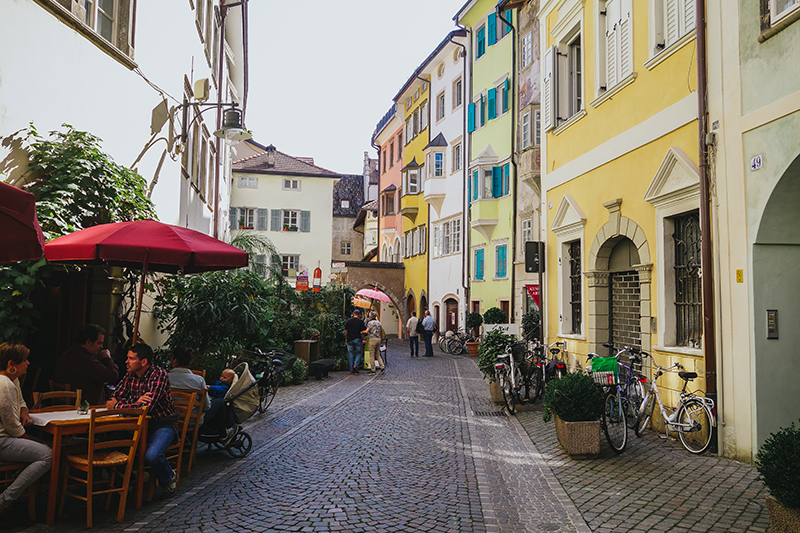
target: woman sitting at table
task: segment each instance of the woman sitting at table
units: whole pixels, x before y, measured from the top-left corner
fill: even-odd
[[[0,496],[0,515],[38,479],[50,470],[52,457],[51,449],[45,445],[30,439],[24,428],[32,423],[27,407],[23,399],[18,379],[25,374],[29,365],[28,357],[29,349],[20,344],[2,343],[0,347],[0,461],[30,463],[5,490]]]

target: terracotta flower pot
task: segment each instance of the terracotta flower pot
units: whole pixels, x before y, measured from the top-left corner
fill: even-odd
[[[566,422],[562,420],[557,416],[554,416],[557,437],[562,446],[569,455],[575,457],[596,457],[600,452],[600,421],[578,422]]]
[[[766,501],[770,519],[771,529],[772,533],[800,533],[800,510],[785,507],[772,496],[766,494]]]
[[[479,342],[466,342],[465,345],[470,356],[473,357],[477,357],[478,355]]]

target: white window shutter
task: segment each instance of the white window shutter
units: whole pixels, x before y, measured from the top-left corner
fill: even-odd
[[[633,71],[632,25],[632,0],[621,0],[621,9],[619,27],[619,38],[618,42],[619,50],[619,81],[630,75]]]
[[[618,44],[619,36],[620,6],[619,0],[607,0],[606,5],[606,40],[607,90],[613,87],[620,81],[619,72],[619,48]]]
[[[665,38],[667,47],[677,41],[679,37],[679,25],[678,2],[683,0],[665,0]]]
[[[695,22],[695,4],[696,0],[682,0],[684,5],[683,14],[683,29],[681,32],[681,36],[682,36],[694,30],[696,25]]]
[[[555,103],[556,101],[554,88],[555,76],[555,46],[548,49],[545,53],[544,60],[543,93],[542,91],[543,113],[543,121],[544,131],[548,131],[554,128]]]

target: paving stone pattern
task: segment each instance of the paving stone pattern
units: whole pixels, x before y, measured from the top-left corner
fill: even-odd
[[[692,457],[677,444],[662,441],[654,434],[631,442],[630,449],[618,457],[606,447],[600,459],[576,461],[564,455],[555,437],[553,424],[544,424],[536,408],[524,408],[516,418],[505,415],[490,399],[487,381],[483,380],[472,358],[440,354],[432,358],[408,358],[406,342],[391,341],[387,372],[375,375],[335,372],[323,381],[308,380],[304,385],[281,388],[267,414],[253,416],[245,426],[254,442],[250,455],[236,461],[220,450],[200,450],[193,473],[183,478],[178,493],[172,498],[155,501],[137,510],[130,505],[122,524],[98,504],[94,514],[96,531],[148,532],[153,531],[453,532],[728,531],[768,531],[768,521],[762,502],[764,493],[752,467],[712,456]],[[68,502],[64,516],[52,526],[43,525],[44,502],[39,499],[40,522],[29,524],[22,502],[4,514],[0,528],[11,531],[85,531],[85,507]]]

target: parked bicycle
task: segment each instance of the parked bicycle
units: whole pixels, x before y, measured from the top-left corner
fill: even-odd
[[[253,372],[254,376],[258,383],[259,399],[258,411],[261,413],[265,412],[274,398],[281,381],[281,374],[285,369],[283,359],[283,353],[273,350],[266,353],[262,352],[259,348],[255,348],[253,353],[259,358],[252,362]]]
[[[524,346],[520,343],[509,343],[505,349],[505,353],[498,355],[498,361],[495,365],[495,375],[503,394],[504,402],[506,408],[510,414],[516,414],[516,406],[524,402],[519,391],[523,384],[522,364],[525,358],[525,353]]]
[[[567,374],[566,362],[563,360],[566,356],[566,342],[558,341],[546,346],[534,340],[533,347],[529,352],[529,356],[531,377],[530,376],[531,386],[530,401],[535,401],[543,396],[545,387],[547,382],[553,379],[558,379]],[[550,355],[549,357],[545,352],[545,348]]]
[[[666,435],[669,436],[669,431],[677,432],[683,446],[691,453],[699,454],[705,451],[711,443],[713,428],[716,424],[715,413],[715,405],[712,399],[700,396],[693,392],[686,392],[687,383],[698,377],[696,372],[684,372],[684,367],[677,362],[668,367],[662,367],[654,363],[657,371],[650,383],[650,388],[645,397],[643,403],[635,429],[636,436],[640,436],[648,426],[651,420],[656,399],[660,408],[660,414],[664,422]],[[665,373],[674,368],[679,369],[678,375],[684,382],[680,395],[678,404],[672,414],[663,404],[657,385],[657,379]]]
[[[439,336],[439,346],[442,351],[454,355],[459,355],[463,353],[466,347],[466,342],[477,340],[462,330],[457,331],[449,331],[444,334]]]

